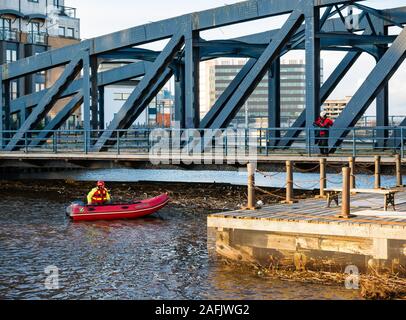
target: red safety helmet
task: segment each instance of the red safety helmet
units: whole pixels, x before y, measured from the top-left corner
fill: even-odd
[[[105,182],[103,181],[98,181],[97,183],[97,187],[105,187]]]

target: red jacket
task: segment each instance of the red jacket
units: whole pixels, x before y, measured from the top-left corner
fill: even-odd
[[[333,125],[333,121],[330,118],[326,117],[327,118],[317,117],[319,118],[315,121],[314,125],[320,128],[324,128],[328,129],[329,128]],[[320,136],[324,136],[326,135],[328,131],[326,130],[320,130],[319,132]]]

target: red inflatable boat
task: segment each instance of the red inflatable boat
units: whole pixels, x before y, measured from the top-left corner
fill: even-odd
[[[85,221],[104,220],[127,219],[131,219],[143,217],[151,214],[163,208],[169,202],[169,198],[167,194],[164,194],[157,197],[136,202],[129,204],[116,204],[95,206],[93,205],[86,205],[78,203],[74,203],[67,208],[67,215],[74,221]]]

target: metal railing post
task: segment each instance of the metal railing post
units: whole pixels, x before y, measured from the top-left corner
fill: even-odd
[[[270,140],[269,129],[266,129],[266,156],[270,155],[269,154],[269,148]]]
[[[311,150],[311,129],[309,128],[308,127],[306,131],[307,133],[307,146],[308,156],[310,157],[312,153]]]
[[[401,155],[402,160],[404,157],[404,136],[403,127],[401,127],[401,151],[400,149]]]
[[[117,142],[116,140],[117,148],[117,155],[120,155],[120,134],[118,129],[117,131]]]
[[[28,143],[27,132],[25,132],[24,134],[24,138],[25,144],[24,142],[25,148],[25,153],[28,153]]]
[[[53,137],[53,151],[56,155],[57,151],[57,132],[54,132]]]
[[[84,141],[84,150],[85,154],[88,154],[88,134],[87,130],[85,130],[83,131]]]
[[[353,141],[353,149],[352,156],[355,158],[357,154],[356,147],[356,130],[357,129],[353,128],[353,133],[352,137]]]
[[[224,152],[226,159],[228,156],[228,145],[227,130],[224,130],[223,133],[225,143],[224,144]]]

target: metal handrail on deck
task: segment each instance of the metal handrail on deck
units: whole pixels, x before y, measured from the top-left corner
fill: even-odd
[[[205,152],[211,152],[216,146],[222,148],[225,155],[233,149],[249,150],[256,149],[257,155],[263,156],[276,155],[295,155],[320,156],[320,148],[319,143],[325,139],[330,143],[327,148],[331,156],[350,156],[355,157],[377,155],[375,154],[388,155],[399,154],[403,159],[405,155],[405,149],[406,127],[357,127],[346,129],[347,133],[345,137],[341,137],[342,130],[336,128],[328,130],[328,137],[320,136],[321,128],[276,128],[208,130],[204,129],[155,129],[101,130],[35,130],[27,131],[16,147],[14,151],[29,153],[41,152],[62,153],[70,152],[78,153],[101,152],[118,154],[122,153],[137,154],[146,154],[163,139],[167,139],[169,153],[177,146],[187,147],[191,150]],[[0,138],[0,151],[5,152],[7,145],[17,131],[2,131]],[[108,133],[108,137],[102,149],[95,150],[95,146],[101,136]],[[340,141],[338,145],[332,145],[332,141]],[[295,135],[291,133],[301,130],[300,134]],[[158,137],[160,131],[163,135],[162,139]],[[200,142],[196,143],[198,137]]]

